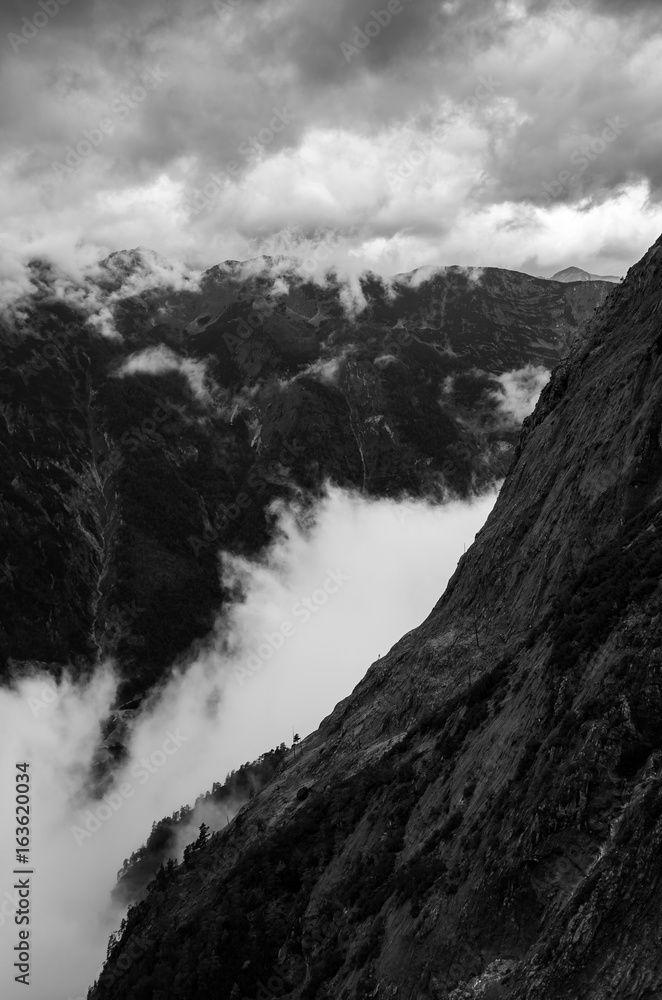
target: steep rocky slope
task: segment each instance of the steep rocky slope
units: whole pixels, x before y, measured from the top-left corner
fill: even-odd
[[[100,655],[113,654],[127,679],[121,695],[127,705],[157,682],[175,658],[208,633],[225,597],[218,579],[218,550],[258,553],[273,537],[272,501],[318,496],[327,481],[377,496],[465,496],[506,474],[520,425],[500,409],[498,375],[528,365],[552,367],[610,287],[604,283],[562,285],[499,269],[429,269],[400,276],[391,287],[368,275],[352,291],[333,277],[320,287],[267,259],[215,266],[196,282],[143,250],[112,255],[77,285],[43,262],[33,264],[33,291],[0,325],[0,522],[1,676],[24,672],[35,662],[55,672],[69,664],[86,673]]]
[[[613,291],[567,360],[559,364],[524,430],[496,507],[429,617],[370,668],[355,690],[281,765],[277,777],[243,808],[232,824],[155,880],[147,898],[130,911],[90,1000],[198,1000],[277,997],[346,1000],[363,997],[470,1000],[653,1000],[662,994],[662,953],[659,946],[662,905],[662,328],[662,239]]]

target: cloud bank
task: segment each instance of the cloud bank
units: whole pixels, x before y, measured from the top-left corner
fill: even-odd
[[[523,368],[504,373],[498,376],[494,376],[494,380],[499,383],[500,387],[493,395],[498,405],[498,409],[506,424],[512,427],[519,427],[527,416],[532,413],[543,389],[550,378],[550,371],[542,366],[528,365]]]
[[[139,373],[158,375],[173,371],[180,372],[188,381],[191,391],[195,397],[203,401],[207,401],[211,398],[205,386],[205,362],[182,358],[169,348],[163,345],[156,347],[150,348],[137,352],[129,356],[116,373],[119,378]]]
[[[289,746],[293,729],[305,737],[352,689],[373,661],[430,612],[454,569],[466,543],[468,547],[494,504],[493,494],[471,505],[452,503],[439,508],[422,503],[369,502],[332,489],[312,520],[293,509],[281,509],[279,538],[262,561],[226,560],[226,580],[243,595],[223,622],[219,622],[206,651],[185,670],[174,673],[167,686],[129,725],[128,757],[111,784],[95,794],[90,775],[105,719],[113,702],[115,683],[110,665],[103,665],[87,687],[74,687],[66,679],[59,685],[39,674],[0,694],[1,757],[0,790],[6,803],[13,802],[14,764],[29,760],[33,785],[32,997],[36,1000],[82,999],[104,960],[109,933],[117,928],[123,912],[110,904],[110,894],[123,861],[146,840],[153,821],[180,809],[235,768],[285,741]],[[15,852],[13,825],[7,813],[0,829],[0,849],[7,862],[0,882],[0,971],[7,1000],[23,997],[25,988],[14,982],[11,956],[17,929],[12,921],[16,902],[9,862]]]

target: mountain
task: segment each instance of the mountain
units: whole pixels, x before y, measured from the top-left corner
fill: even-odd
[[[653,1000],[662,994],[659,916],[662,905],[662,370],[662,238],[612,291],[545,389],[532,416],[525,420],[508,475],[492,513],[426,621],[369,668],[365,677],[308,738],[287,752],[273,778],[242,808],[230,826],[208,838],[204,829],[184,862],[164,868],[110,943],[108,962],[89,1000],[288,998],[295,1000],[414,997],[418,1000]]]
[[[331,482],[373,496],[466,497],[503,478],[511,460],[523,415],[509,407],[500,375],[524,369],[517,384],[526,397],[542,378],[531,366],[550,370],[606,295],[609,284],[565,285],[499,269],[430,268],[397,277],[390,285],[368,274],[351,286],[330,275],[323,286],[307,280],[286,263],[265,259],[219,264],[195,279],[150,251],[140,248],[113,254],[77,283],[40,259],[31,263],[32,292],[0,321],[1,563],[0,675],[7,679],[39,666],[58,675],[67,664],[83,676],[104,656],[113,655],[124,679],[119,703],[127,710],[160,680],[173,662],[208,637],[217,614],[231,597],[219,583],[218,550],[253,555],[263,551],[275,534],[274,500],[296,501],[305,507]]]
[[[554,274],[551,280],[560,281],[566,283],[580,281],[603,281],[615,283],[620,283],[623,278],[615,276],[600,276],[592,274],[584,270],[574,266],[570,266]]]

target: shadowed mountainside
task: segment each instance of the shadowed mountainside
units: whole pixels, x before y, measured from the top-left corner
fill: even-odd
[[[227,596],[219,581],[218,550],[251,555],[262,551],[274,535],[273,501],[311,502],[329,482],[373,496],[467,497],[504,476],[512,456],[522,417],[504,412],[498,375],[530,366],[552,367],[611,286],[599,283],[566,285],[498,269],[423,269],[397,278],[390,287],[366,274],[353,290],[332,277],[321,287],[267,260],[218,265],[195,280],[175,274],[157,255],[140,250],[114,254],[77,285],[42,262],[32,265],[34,291],[0,325],[1,596],[0,669],[5,678],[39,666],[57,674],[66,664],[85,674],[101,656],[113,655],[125,679],[121,700],[140,697],[163,677],[170,664],[208,634]]]

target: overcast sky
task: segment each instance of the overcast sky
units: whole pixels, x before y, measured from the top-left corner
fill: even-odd
[[[142,245],[197,267],[319,241],[329,260],[349,255],[386,274],[428,263],[496,265],[547,275],[573,262],[598,273],[623,273],[662,232],[661,183],[662,4],[653,0],[260,0],[4,0],[1,10],[0,278],[21,259],[43,253],[70,267],[97,259],[112,251]]]

